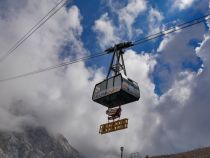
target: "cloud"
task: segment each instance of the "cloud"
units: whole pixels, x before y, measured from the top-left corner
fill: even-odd
[[[177,8],[180,10],[183,10],[189,8],[191,5],[192,7],[192,4],[197,0],[174,0],[173,4],[174,3],[173,5],[175,5],[172,7]]]
[[[112,45],[113,45],[119,41],[119,39],[116,34],[117,34],[116,28],[113,23],[109,18],[108,15],[108,13],[106,13],[102,15],[99,19],[95,21],[95,23],[93,27],[93,30],[97,33],[97,37],[99,44],[102,49],[104,49]]]
[[[144,144],[148,141],[149,136],[153,131],[153,130],[158,123],[155,114],[147,115],[154,108],[153,106],[157,99],[157,97],[154,93],[154,85],[149,78],[150,74],[153,70],[156,63],[154,57],[145,53],[138,55],[134,50],[128,50],[125,54],[125,64],[127,69],[128,77],[139,83],[139,87],[141,88],[141,99],[137,102],[132,103],[128,105],[123,106],[122,117],[125,118],[129,118],[129,128],[125,130],[117,132],[110,134],[102,135],[96,135],[95,133],[89,132],[89,136],[93,136],[94,138],[93,140],[89,140],[89,144],[99,144],[95,148],[95,152],[90,154],[90,157],[101,157],[99,158],[106,157],[119,157],[119,147],[124,145],[125,149],[125,156],[129,156],[128,154],[132,151],[138,150],[142,150],[144,148]],[[105,114],[105,109],[101,112],[102,118],[99,122],[97,118],[96,120],[98,124],[107,122]],[[95,126],[96,130],[99,126]],[[145,123],[144,120],[148,120]],[[97,106],[101,106],[94,104]]]
[[[180,71],[183,70],[183,66],[184,62],[187,62],[193,64],[198,64],[198,56],[197,56],[193,45],[189,45],[192,40],[197,40],[199,41],[203,39],[203,34],[205,33],[205,29],[203,24],[199,24],[199,25],[191,27],[190,29],[184,30],[183,30],[172,35],[166,35],[160,44],[158,49],[156,50],[160,53],[158,57],[159,63],[155,69],[155,73],[159,74],[159,77],[162,79],[163,83],[160,83],[163,92],[165,92],[169,89],[176,79],[177,76]]]
[[[182,77],[176,81],[171,89],[163,96],[162,96],[159,104],[157,108],[159,112],[161,119],[161,124],[159,127],[160,132],[166,135],[164,136],[160,134],[155,143],[154,141],[154,146],[164,146],[159,150],[166,153],[169,151],[174,152],[175,150],[179,150],[183,151],[198,147],[208,146],[209,144],[205,137],[209,137],[209,133],[210,129],[208,128],[207,124],[209,117],[207,113],[209,109],[208,105],[209,99],[206,94],[208,93],[210,87],[208,82],[209,74],[208,70],[209,62],[204,62],[205,67],[202,73],[198,73],[198,74],[191,72],[182,73]],[[205,38],[199,48],[199,54],[205,54],[208,52],[208,48],[209,39]],[[160,142],[163,140],[168,140],[168,142]],[[171,144],[166,148],[165,149],[166,144]]]
[[[114,45],[114,44],[119,42],[121,39],[126,38],[132,39],[132,38],[137,36],[142,33],[142,30],[138,28],[134,28],[133,25],[140,14],[144,12],[147,8],[147,4],[145,0],[130,0],[125,4],[120,1],[114,1],[110,0],[105,2],[109,7],[111,10],[113,14],[117,16],[118,22],[113,22],[108,13],[104,13],[100,18],[96,20],[94,24],[93,29],[97,34],[97,39],[100,46],[103,49],[111,44]]]
[[[164,18],[162,14],[163,13],[160,13],[157,9],[151,8],[149,12],[148,20],[150,33],[153,34],[161,31],[160,29],[161,23]]]
[[[100,69],[96,69],[86,68],[84,63],[82,62],[71,66],[29,77],[11,81],[0,84],[0,97],[1,101],[0,106],[0,130],[20,130],[21,126],[25,124],[38,125],[42,125],[55,132],[59,132],[71,139],[70,143],[75,144],[81,151],[89,145],[78,142],[79,136],[85,138],[91,124],[94,135],[97,131],[94,117],[100,118],[100,110],[100,106],[92,106],[91,96],[94,84],[101,80],[103,75]],[[71,51],[68,58],[78,57],[83,55],[87,55],[87,51],[83,48],[83,44],[80,39],[83,29],[81,25],[81,16],[80,11],[77,6],[72,6],[68,9],[63,8],[35,33],[20,47],[16,51],[13,55],[7,58],[4,62],[0,64],[0,74],[1,78],[35,70],[60,63],[59,54],[61,49],[66,43],[70,42]],[[44,15],[55,3],[52,4],[52,1],[41,1],[33,0],[28,2],[21,12],[14,11],[16,18],[8,20],[9,17],[0,19],[1,23],[0,39],[2,48],[1,55],[22,35],[26,32],[35,21]],[[80,129],[82,134],[75,137]],[[98,115],[91,116],[94,111]],[[85,125],[82,123],[88,120]]]
[[[206,111],[209,109],[208,104],[209,100],[206,94],[208,93],[210,87],[208,82],[209,74],[209,61],[207,56],[209,47],[209,31],[205,34],[204,32],[201,34],[205,35],[201,42],[200,46],[197,47],[193,53],[201,57],[203,62],[204,66],[201,71],[198,72],[186,71],[180,68],[177,72],[178,75],[169,90],[161,96],[156,107],[154,111],[157,112],[157,116],[159,117],[161,123],[159,125],[155,130],[154,134],[151,138],[152,145],[147,145],[145,151],[149,148],[150,152],[153,151],[152,153],[173,153],[179,151],[183,151],[191,149],[205,146],[209,146],[209,142],[205,139],[209,136],[209,129],[207,125],[209,117]],[[173,56],[170,56],[171,60],[175,60]],[[182,36],[188,38],[185,34]],[[197,29],[202,30],[199,26]],[[194,36],[191,34],[192,38]],[[173,37],[176,38],[177,36]]]
[[[119,146],[124,146],[127,152],[125,156],[129,157],[128,153],[139,151],[143,154],[159,154],[172,152],[172,153],[208,145],[210,144],[206,139],[209,135],[208,121],[209,117],[208,111],[208,95],[209,87],[208,80],[209,76],[208,67],[209,63],[208,56],[209,36],[207,33],[204,39],[205,29],[203,24],[192,27],[187,30],[181,31],[165,37],[158,48],[159,55],[157,57],[143,52],[138,54],[132,50],[127,51],[125,54],[125,62],[128,74],[130,78],[138,82],[141,90],[141,97],[140,101],[127,105],[123,106],[123,111],[122,115],[129,118],[129,128],[126,130],[110,134],[104,136],[94,135],[99,124],[106,121],[106,119],[102,117],[105,110],[103,111],[100,106],[94,103],[94,106],[99,106],[97,113],[103,114],[101,116],[92,116],[92,126],[95,130],[87,126],[79,137],[84,139],[79,144],[86,142],[92,144],[82,150],[92,157],[119,157]],[[155,86],[152,79],[151,74],[155,71],[157,67],[161,65],[160,61],[167,64],[170,68],[170,72],[161,72],[164,68],[158,69],[161,70],[155,73],[161,73],[161,78],[164,78],[166,85],[162,85],[165,90],[163,95],[159,97],[154,93]],[[190,70],[183,69],[182,64],[183,60],[189,60],[193,63],[197,63],[197,57],[201,57],[204,62],[204,70],[198,72]],[[202,42],[197,48],[189,44],[192,39],[195,39]],[[94,139],[85,138],[87,132],[89,137]],[[88,113],[85,117],[88,118]],[[94,149],[95,152],[90,151]]]
[[[0,126],[1,130],[20,130],[22,125],[27,124],[38,125],[42,125],[54,132],[58,132],[64,134],[68,139],[72,145],[85,155],[89,157],[118,157],[117,147],[125,143],[125,141],[129,141],[129,137],[126,139],[118,133],[115,133],[113,137],[110,135],[102,136],[98,134],[99,125],[107,121],[105,114],[105,108],[98,104],[94,103],[91,99],[92,92],[95,84],[103,79],[104,75],[100,69],[87,68],[83,62],[73,65],[37,75],[11,81],[0,84],[0,100],[1,98],[0,111],[1,117]],[[38,31],[20,47],[16,50],[15,54],[0,64],[0,75],[2,78],[56,64],[60,62],[59,55],[61,48],[68,42],[72,43],[71,52],[69,58],[75,57],[75,54],[82,54],[77,50],[83,50],[83,44],[80,38],[83,29],[81,25],[81,16],[78,7],[72,6],[69,10],[63,9],[51,19]],[[38,17],[42,17],[47,9],[46,6],[50,7],[50,1],[41,2],[33,0],[28,2],[22,12],[17,14],[17,18],[9,22],[4,18],[1,19],[1,31],[0,41],[4,53],[11,45],[15,41],[23,34]],[[138,56],[135,52],[131,51],[130,53],[126,53],[127,58],[126,61],[130,76],[136,81],[145,80],[141,84],[147,92],[142,92],[142,96],[146,97],[148,94],[153,95],[154,86],[150,80],[146,81],[152,68],[154,67],[155,63],[154,59],[150,56],[146,54]],[[125,116],[131,116],[134,111],[137,117],[142,111],[141,118],[146,114],[142,113],[147,111],[147,107],[139,106],[140,110],[136,112],[136,108],[131,108],[125,107]],[[132,65],[131,63],[142,65],[142,69],[135,70],[136,65]],[[137,147],[136,143],[140,143],[134,141],[129,148]],[[139,136],[133,131],[133,141]],[[137,128],[134,123],[130,125],[133,129]],[[128,135],[130,131],[126,130],[123,134]],[[150,103],[151,99],[148,98],[144,101]],[[36,6],[41,6],[39,11]],[[79,44],[75,48],[73,44]],[[141,75],[136,76],[136,72]],[[16,29],[12,29],[15,25]],[[137,106],[136,102],[133,106]],[[142,121],[141,126],[144,126]]]
[[[130,39],[133,35],[133,28],[132,26],[135,21],[135,20],[140,14],[140,13],[144,12],[147,8],[147,4],[145,0],[129,0],[127,5],[123,8],[120,9],[118,13],[119,19],[119,21],[127,27],[128,31],[128,36]]]
[[[71,144],[83,154],[91,158],[119,157],[119,146],[125,146],[125,156],[129,157],[129,153],[138,151],[144,154],[155,154],[181,151],[186,149],[208,145],[209,129],[209,93],[210,88],[209,81],[209,68],[210,64],[209,55],[209,33],[205,32],[204,25],[198,25],[188,30],[182,31],[165,37],[158,48],[158,55],[154,55],[146,52],[136,52],[132,50],[125,51],[125,63],[129,77],[138,83],[141,90],[141,98],[139,101],[123,106],[122,117],[129,118],[129,128],[125,130],[102,136],[98,134],[98,129],[100,124],[108,122],[105,114],[106,108],[98,104],[94,103],[91,99],[92,92],[95,84],[103,80],[105,75],[101,68],[86,67],[85,63],[81,62],[73,65],[37,75],[11,81],[0,84],[0,130],[19,130],[22,124],[42,125],[54,132],[59,132],[65,135]],[[72,6],[68,9],[64,8],[52,18],[36,33],[20,47],[16,50],[15,54],[0,64],[0,75],[2,78],[56,64],[62,60],[58,57],[62,52],[66,43],[70,47],[68,56],[65,56],[64,60],[68,60],[79,56],[87,55],[88,51],[84,47],[81,38],[84,27],[81,25],[82,17],[80,10],[77,6]],[[20,12],[18,7],[8,6],[14,8],[14,16],[12,11],[10,16],[5,16],[0,18],[0,46],[2,50],[1,55],[22,35],[41,17],[54,5],[51,1],[45,1],[29,0],[25,5]],[[103,14],[95,23],[94,27],[95,31],[104,35],[105,42],[101,46],[109,45],[116,38],[114,34],[116,27],[108,14]],[[203,66],[202,70],[198,72],[189,70],[184,70],[181,66],[183,59],[189,59],[191,62],[196,63],[197,56],[201,58],[203,62]],[[160,74],[160,77],[165,79],[166,85],[161,85],[165,90],[163,96],[157,96],[154,91],[156,86],[151,75],[156,71]],[[132,11],[125,4],[124,14],[138,16],[143,9]],[[191,39],[198,39],[200,45],[195,47],[188,44]],[[163,71],[162,62],[170,66],[171,73]],[[161,21],[160,15],[154,9],[151,14],[156,15],[154,21]],[[143,3],[143,1],[128,1],[132,4],[138,4]],[[124,21],[132,27],[132,21],[126,21],[126,17]],[[7,15],[8,10],[3,13]],[[6,5],[15,5],[13,3]]]
[[[18,12],[18,13],[21,12],[21,8],[26,6],[27,4],[27,0],[22,0],[18,3],[14,3],[17,1],[13,0],[9,0],[11,1],[2,1],[0,5],[0,17],[5,19],[8,18],[13,18],[14,15]]]

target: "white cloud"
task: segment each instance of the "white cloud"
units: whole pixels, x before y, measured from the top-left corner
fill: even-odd
[[[130,53],[126,53],[127,59],[125,60],[128,70],[129,77],[139,82],[143,90],[141,91],[143,99],[140,107],[137,102],[132,105],[124,107],[123,116],[133,118],[129,123],[130,129],[122,131],[124,135],[119,135],[119,131],[110,135],[102,136],[98,134],[99,125],[106,122],[105,108],[98,104],[94,103],[91,99],[92,92],[95,84],[103,79],[104,75],[100,69],[96,69],[86,68],[83,62],[68,67],[37,75],[11,81],[0,84],[0,97],[1,101],[0,108],[0,126],[1,130],[15,130],[23,124],[28,123],[35,125],[43,125],[55,132],[60,132],[65,135],[73,146],[85,155],[98,158],[106,157],[108,152],[110,157],[118,157],[117,147],[132,139],[134,142],[127,147],[128,151],[138,148],[139,144],[143,148],[140,142],[134,141],[140,137],[134,129],[146,134],[141,136],[143,140],[152,130],[145,132],[149,127],[144,124],[143,119],[151,107],[145,104],[152,105],[153,95],[154,85],[148,78],[155,64],[154,58],[146,54],[138,55],[131,50]],[[79,10],[76,6],[72,6],[67,12],[64,8],[57,14],[28,40],[20,47],[16,50],[15,54],[3,62],[0,67],[0,74],[1,78],[25,72],[26,72],[58,63],[58,54],[62,45],[68,41],[78,46],[75,48],[73,45],[70,57],[77,53],[82,54],[79,51],[84,49],[80,36],[83,29],[80,23],[81,17]],[[4,50],[10,47],[11,40],[16,41],[25,31],[25,27],[23,27],[23,21],[26,26],[38,17],[42,17],[42,10],[50,10],[44,7],[49,6],[50,1],[41,2],[34,0],[27,4],[22,13],[16,14],[17,18],[9,22],[5,19],[1,19],[1,30],[5,30],[0,32],[0,44],[5,43]],[[104,26],[103,20],[109,23],[109,19],[104,16],[102,21],[98,26]],[[141,126],[136,126],[135,118],[139,118],[143,120],[139,122]],[[153,114],[149,121],[152,122],[154,118]],[[16,26],[15,30],[7,26]],[[136,64],[142,66],[136,70]],[[127,137],[132,132],[133,138]],[[35,6],[39,6],[40,12]],[[106,30],[107,26],[102,29]],[[30,7],[30,12],[27,11]]]
[[[209,74],[208,67],[209,63],[208,56],[209,37],[208,33],[203,40],[203,36],[205,33],[205,28],[203,24],[192,27],[187,30],[180,31],[171,35],[165,37],[161,43],[158,50],[160,54],[157,57],[158,61],[154,56],[142,53],[138,55],[132,50],[126,51],[125,56],[128,76],[138,82],[141,90],[141,98],[138,102],[123,106],[123,115],[129,118],[129,129],[120,132],[120,136],[117,132],[102,138],[102,142],[106,142],[106,147],[102,146],[99,151],[105,155],[104,150],[109,151],[109,153],[113,153],[111,157],[117,157],[116,151],[119,150],[119,146],[123,145],[128,153],[136,151],[139,151],[144,154],[155,154],[172,153],[199,147],[204,146],[209,146],[209,141],[205,139],[209,136],[210,130],[208,126],[209,115],[207,111],[209,111],[209,99],[208,92],[210,87],[208,82]],[[158,60],[159,61],[167,63],[170,67],[171,73],[168,74],[160,71],[161,77],[165,79],[167,86],[166,90],[163,95],[158,98],[154,92],[155,85],[151,79],[151,73],[154,72],[154,67],[159,66]],[[204,62],[204,68],[202,72],[195,72],[183,70],[182,63],[184,60],[189,59],[192,63],[196,63],[196,59],[199,55]],[[192,39],[202,40],[200,47],[196,49],[189,44]],[[130,155],[124,155],[128,157]]]
[[[102,15],[99,19],[95,21],[95,23],[93,27],[93,30],[98,34],[97,36],[99,44],[102,49],[104,49],[109,46],[111,46],[118,42],[119,40],[118,36],[117,35],[116,28],[111,20],[109,19],[108,14],[109,13],[106,13]]]
[[[206,53],[208,55],[209,38],[205,38],[202,43],[200,47],[196,49],[197,53],[201,55],[201,57],[204,62],[204,67],[203,71],[197,74],[192,72],[186,72],[180,71],[181,77],[177,78],[172,87],[168,92],[161,96],[159,104],[156,109],[158,112],[161,119],[160,126],[156,130],[156,134],[153,141],[152,141],[154,145],[153,148],[156,148],[156,146],[166,146],[167,143],[169,145],[164,148],[155,149],[158,154],[158,152],[165,153],[172,152],[176,152],[180,150],[187,150],[191,149],[205,146],[209,146],[209,141],[206,140],[206,137],[209,137],[209,132],[210,130],[207,126],[209,118],[208,112],[209,110],[209,96],[205,94],[207,94],[209,90],[210,86],[208,82],[209,74],[210,74],[208,69],[210,65],[209,60],[205,60]],[[158,136],[158,131],[164,135],[159,134]],[[205,36],[209,36],[209,32],[208,34]],[[162,140],[167,140],[165,142]],[[155,138],[159,137],[159,139]]]
[[[119,22],[118,24],[114,24],[110,17],[109,17],[108,13],[104,13],[100,18],[96,20],[93,29],[97,34],[97,36],[98,42],[101,48],[103,49],[108,46],[113,45],[118,42],[125,37],[131,39],[138,36],[139,35],[143,32],[140,28],[134,28],[133,25],[138,17],[143,12],[147,9],[147,2],[144,0],[129,0],[125,6],[123,4],[125,4],[118,1],[109,0],[109,1],[104,2],[107,3],[113,13],[117,15]]]
[[[178,10],[183,10],[189,8],[191,5],[192,7],[192,4],[197,0],[175,0],[173,1],[174,5],[173,7],[176,8],[180,9]]]
[[[177,41],[177,45],[182,53],[175,56],[171,54],[165,58],[166,57],[159,57],[159,60],[168,59],[166,60],[171,60],[170,64],[178,64],[177,58],[184,58],[185,54],[187,50],[183,44],[182,46],[183,41],[181,41],[178,34],[180,34],[184,41],[187,41],[186,46],[189,47],[188,42],[188,38],[198,38],[202,39],[201,45],[193,51],[188,50],[195,56],[200,56],[204,63],[203,70],[198,72],[186,71],[182,69],[171,69],[172,73],[176,73],[177,75],[171,85],[171,88],[161,96],[154,111],[158,115],[155,117],[159,118],[160,122],[156,127],[153,134],[150,135],[150,140],[148,140],[151,144],[146,145],[144,151],[152,152],[154,154],[159,154],[179,152],[185,150],[206,146],[209,146],[209,142],[205,138],[210,136],[209,135],[210,130],[207,126],[209,118],[208,112],[209,108],[209,100],[208,93],[210,86],[208,82],[209,74],[210,74],[208,69],[210,65],[208,59],[209,41],[209,32],[202,38],[205,33],[203,30],[205,26],[201,25],[191,29],[191,34],[186,33],[189,31],[180,32],[176,35],[171,36],[166,38],[167,42],[165,40],[164,43],[160,48],[162,52],[166,47],[168,51],[171,49],[175,51],[176,47],[172,47],[171,43],[175,43]],[[171,80],[170,74],[167,78],[166,76],[167,80]],[[193,36],[192,32],[196,33]],[[166,55],[164,52],[164,56]],[[155,64],[158,65],[159,63]]]
[[[202,49],[203,47],[207,47],[209,46],[205,45],[205,42],[210,40],[210,36],[209,35],[205,35],[207,36],[204,36],[204,42],[200,44],[202,45],[196,49],[196,52],[198,56],[202,58],[203,62],[206,64],[208,64],[208,60],[209,58],[205,51],[205,50],[209,48]]]
[[[78,150],[83,151],[89,145],[87,136],[88,131],[96,135],[99,123],[95,121],[95,117],[101,119],[100,113],[105,112],[97,105],[93,106],[93,102],[91,100],[91,96],[94,84],[101,80],[103,75],[100,70],[93,70],[85,67],[84,63],[81,62],[70,67],[61,68],[57,70],[36,75],[0,84],[0,130],[16,130],[20,128],[22,124],[43,125],[55,132],[60,132],[66,136],[74,146],[78,147]],[[78,57],[87,53],[80,38],[82,31],[80,11],[77,6],[73,6],[68,10],[63,8],[35,33],[20,47],[16,50],[14,55],[7,58],[4,62],[0,64],[0,73],[1,79],[13,75],[31,71],[57,64],[60,60],[58,58],[61,47],[67,42],[71,42],[70,58]],[[44,16],[49,9],[55,4],[51,0],[45,1],[29,0],[20,13],[14,10],[16,18],[4,17],[0,19],[1,23],[0,28],[0,44],[2,47],[1,55],[22,35],[39,19]],[[94,144],[89,149],[94,149]],[[80,138],[84,140],[84,142],[80,142]],[[77,131],[81,131],[80,135]],[[97,113],[94,115],[91,113]]]
[[[193,87],[193,81],[196,76],[195,74],[188,72],[181,72],[178,74],[178,78],[174,83],[171,88],[172,89],[169,89],[167,93],[160,98],[164,100],[165,97],[170,96],[176,103],[177,101],[177,106],[181,106],[186,105],[186,102],[190,99],[191,95],[191,90]]]
[[[184,30],[174,33],[175,34],[165,36],[161,43],[160,44],[158,49],[157,50],[159,53],[159,57],[161,64],[157,66],[157,69],[156,69],[158,73],[161,77],[163,81],[163,85],[161,85],[163,92],[165,92],[170,89],[172,84],[173,84],[177,77],[179,73],[183,68],[183,62],[187,61],[192,63],[193,64],[197,64],[197,56],[194,48],[191,44],[190,46],[190,41],[194,39],[201,40],[203,39],[203,35],[205,32],[204,26],[205,25],[201,24],[200,25],[194,26],[189,29]]]
[[[83,30],[83,29],[80,23],[81,17],[80,12],[78,8],[79,7],[74,6],[72,7],[68,10],[68,14],[72,16],[69,17],[68,23],[70,24],[68,24],[70,29],[72,29],[76,32],[78,32],[78,35],[82,35],[81,34]]]
[[[161,23],[164,18],[162,14],[163,13],[160,13],[157,9],[151,8],[149,12],[148,20],[149,24],[149,29],[151,34],[153,34],[161,31],[160,30]]]
[[[133,28],[132,26],[138,16],[147,9],[147,4],[145,0],[129,0],[127,5],[123,8],[119,10],[118,14],[120,22],[126,26],[128,30],[128,37],[130,37],[130,39],[133,35]]]
[[[36,125],[41,124],[56,132],[60,132],[65,135],[73,146],[88,157],[96,158],[113,157],[111,158],[119,157],[119,146],[125,146],[125,156],[134,151],[138,151],[144,154],[152,154],[166,152],[173,152],[203,145],[209,145],[208,137],[210,137],[209,122],[209,93],[210,89],[209,80],[209,40],[209,35],[207,33],[203,41],[204,28],[202,24],[187,31],[179,32],[165,38],[159,47],[160,55],[159,53],[158,58],[173,66],[172,72],[176,75],[162,74],[166,79],[169,86],[167,90],[163,96],[159,97],[154,93],[155,86],[151,76],[155,68],[159,64],[156,57],[142,52],[139,54],[129,49],[125,54],[125,64],[127,69],[128,77],[138,82],[141,90],[141,99],[137,102],[123,106],[122,117],[129,117],[129,128],[125,130],[102,136],[98,134],[99,125],[107,121],[105,114],[106,108],[98,104],[94,103],[91,99],[92,91],[95,84],[103,79],[104,75],[100,69],[87,68],[83,62],[53,71],[0,84],[0,129],[8,130],[11,129],[15,130],[24,122],[29,122]],[[70,57],[72,58],[76,55],[80,56],[88,52],[83,48],[83,44],[80,39],[83,29],[81,25],[82,17],[77,6],[72,6],[67,12],[64,8],[58,13],[26,42],[20,47],[14,55],[9,57],[5,62],[0,64],[0,77],[8,76],[29,71],[58,63],[58,56],[60,49],[65,43],[70,41],[71,45]],[[14,11],[16,18],[6,17],[1,18],[0,33],[0,46],[4,52],[38,19],[50,8],[51,1],[44,1],[30,0],[24,8],[21,8],[21,12]],[[180,61],[184,58],[190,58],[193,62],[196,56],[200,56],[204,62],[204,70],[198,74],[193,73],[189,71],[183,71],[180,67]],[[115,37],[114,33],[115,29],[108,15],[104,14],[99,20],[97,30],[112,37],[104,37],[108,41],[105,45],[112,42]],[[189,47],[189,39],[196,38],[203,40],[199,48]],[[130,14],[129,9],[124,12]]]

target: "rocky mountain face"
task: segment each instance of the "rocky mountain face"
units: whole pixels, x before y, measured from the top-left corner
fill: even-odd
[[[48,133],[47,130],[41,127],[32,128],[30,127],[26,127],[23,132],[0,132],[0,158],[80,158],[79,152],[72,147],[65,138],[61,135],[57,136],[54,136]]]

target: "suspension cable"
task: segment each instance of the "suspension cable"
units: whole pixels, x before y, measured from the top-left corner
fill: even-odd
[[[162,31],[153,35],[150,35],[144,38],[134,41],[133,45],[132,47],[149,41],[166,35],[171,33],[179,31],[200,23],[205,22],[210,19],[210,14],[208,14],[204,16],[179,25],[176,26],[178,27],[174,27],[174,28]],[[109,54],[106,52],[102,52],[97,54],[81,57],[83,58],[74,59],[76,60],[71,60],[67,62],[63,62],[59,64],[52,66],[37,70],[26,73],[25,73],[11,77],[6,78],[4,79],[0,79],[0,82],[3,82],[20,78],[26,77],[32,75],[33,75],[47,71],[55,69],[66,66],[79,62],[92,59],[95,58]]]
[[[47,14],[34,25],[30,30],[15,43],[1,58],[0,56],[0,62],[2,62],[9,56],[15,53],[15,50],[21,45],[34,33],[43,25],[54,15],[66,4],[68,0],[62,0],[58,2]]]

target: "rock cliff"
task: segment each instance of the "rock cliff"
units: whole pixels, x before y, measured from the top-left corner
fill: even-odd
[[[33,127],[26,127],[23,132],[0,132],[0,158],[80,158],[79,152],[72,147],[68,142],[65,137],[61,135],[55,136],[51,135],[47,130],[41,127],[31,128]]]

